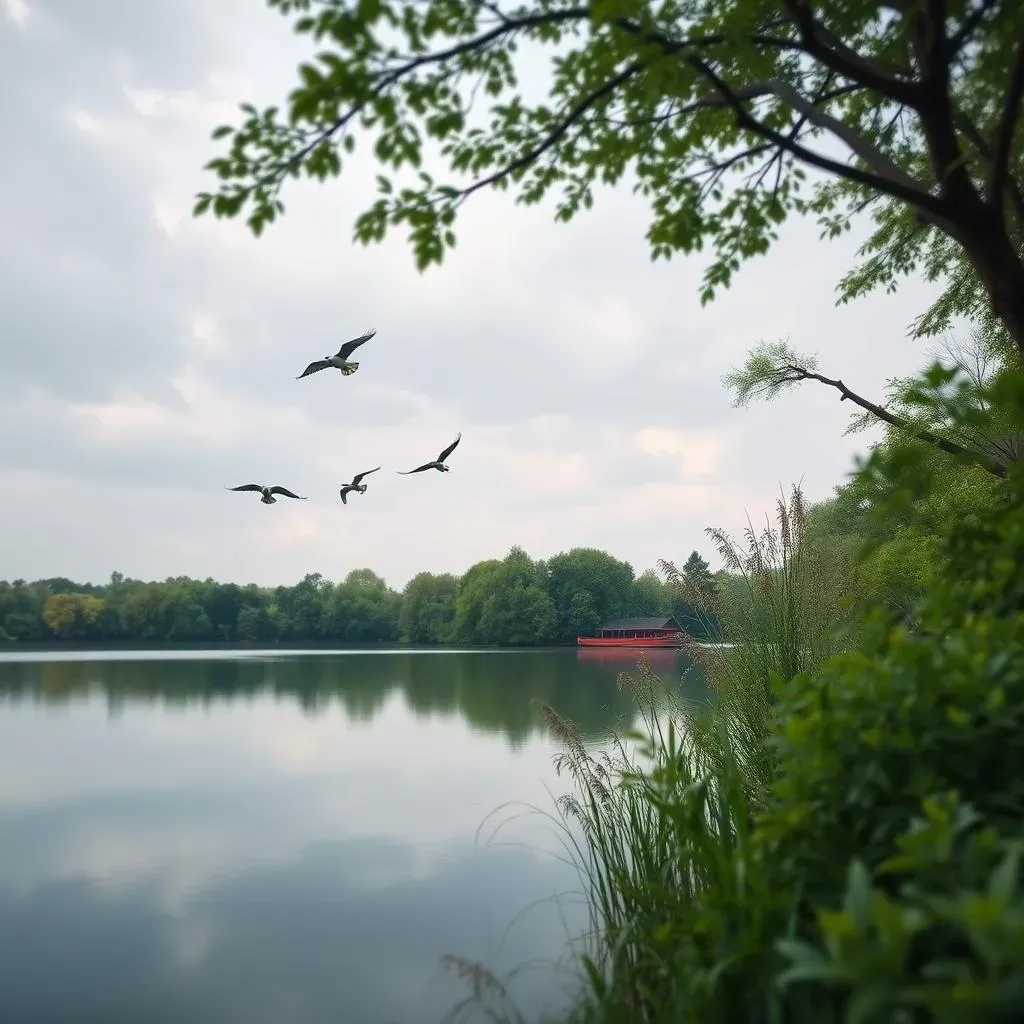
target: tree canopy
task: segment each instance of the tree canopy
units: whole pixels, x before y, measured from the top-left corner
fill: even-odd
[[[651,569],[634,578],[633,566],[595,548],[575,548],[544,561],[532,559],[522,548],[513,547],[504,558],[479,561],[463,575],[418,573],[399,594],[370,569],[355,569],[337,584],[318,573],[310,573],[293,586],[263,587],[181,577],[151,582],[129,579],[116,571],[104,586],[75,583],[68,579],[0,581],[0,642],[203,644],[215,643],[350,644],[393,643],[528,646],[575,643],[577,634],[590,632],[609,619],[628,615],[651,616],[673,613],[680,623],[690,623],[695,638],[707,636],[692,609],[678,600],[664,581]]]
[[[481,188],[515,189],[522,204],[557,195],[557,219],[568,220],[592,205],[595,186],[630,179],[651,204],[648,238],[654,258],[712,248],[701,297],[708,302],[748,257],[765,252],[790,213],[813,215],[831,237],[844,233],[862,210],[874,219],[874,231],[839,290],[844,300],[880,287],[892,288],[911,271],[947,283],[946,291],[916,326],[923,334],[943,329],[955,315],[991,311],[1024,353],[1024,147],[1016,124],[1024,92],[1024,6],[1016,0],[852,0],[824,5],[805,0],[666,0],[655,5],[643,0],[540,0],[503,6],[493,0],[267,0],[319,49],[299,67],[299,82],[283,107],[243,105],[243,122],[213,132],[227,149],[207,165],[221,181],[217,191],[199,193],[194,213],[244,217],[257,235],[285,209],[281,194],[285,180],[303,175],[322,180],[340,174],[347,155],[369,143],[379,164],[405,177],[378,176],[379,196],[357,220],[354,237],[365,243],[381,239],[392,225],[406,226],[420,268],[439,262],[456,241],[454,225],[460,205]],[[520,61],[521,47],[547,48],[550,71],[539,100]],[[446,166],[444,181],[422,165],[433,161]]]

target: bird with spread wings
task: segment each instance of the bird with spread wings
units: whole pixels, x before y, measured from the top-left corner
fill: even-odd
[[[365,493],[367,489],[367,485],[361,482],[364,477],[379,470],[381,467],[379,466],[374,469],[360,473],[354,476],[351,483],[343,484],[339,492],[340,497],[343,504],[347,504],[347,493],[356,492],[361,494]]]
[[[422,472],[431,469],[435,469],[441,472],[450,472],[450,467],[445,464],[445,460],[450,456],[461,440],[461,431],[453,442],[442,451],[436,459],[420,466],[410,471],[395,471],[402,475],[409,475]]]
[[[277,503],[274,495],[279,494],[283,496],[299,500],[308,500],[304,497],[301,497],[284,487],[278,485],[268,486],[251,483],[226,489],[238,492],[256,492],[261,493],[261,502],[267,504]]]
[[[371,329],[360,336],[343,344],[335,355],[329,355],[320,360],[312,361],[296,379],[301,379],[307,376],[331,367],[339,369],[344,376],[348,376],[356,372],[359,367],[359,362],[348,361],[351,354],[359,347],[375,336],[377,330]]]

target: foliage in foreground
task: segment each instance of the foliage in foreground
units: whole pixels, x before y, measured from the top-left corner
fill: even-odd
[[[357,221],[356,236],[365,243],[382,239],[391,226],[406,226],[420,267],[439,262],[455,244],[454,222],[464,199],[483,188],[514,188],[525,204],[558,192],[557,217],[567,221],[592,204],[595,187],[631,177],[653,208],[648,237],[654,257],[713,249],[701,294],[705,302],[728,283],[743,261],[768,250],[787,215],[811,215],[830,236],[841,235],[864,210],[876,223],[860,264],[842,282],[841,296],[852,298],[916,272],[949,285],[918,328],[932,334],[958,315],[985,311],[1003,321],[1019,353],[1024,352],[1024,187],[1020,135],[1014,131],[1024,92],[1024,9],[1017,0],[891,3],[862,0],[818,6],[799,0],[674,0],[656,5],[643,0],[540,0],[505,4],[483,0],[326,0],[268,0],[321,50],[302,66],[286,108],[244,106],[242,123],[216,129],[226,149],[207,166],[220,178],[217,190],[198,195],[194,213],[245,217],[256,235],[284,211],[280,189],[292,177],[334,178],[357,147],[370,142],[376,161],[409,181],[378,176],[379,197]],[[519,55],[530,50],[540,77],[540,89],[529,88]],[[448,174],[445,182],[421,168],[432,149]],[[821,173],[808,188],[807,170]]]
[[[865,623],[855,651],[836,656],[819,669],[775,681],[771,749],[777,770],[764,801],[751,801],[743,760],[722,714],[684,712],[650,715],[636,754],[606,764],[570,744],[577,794],[565,804],[584,824],[580,858],[599,935],[584,961],[588,984],[573,1019],[584,1024],[630,1022],[861,1022],[1008,1022],[1024,1016],[1024,894],[1020,860],[1024,847],[1024,786],[1016,767],[1024,760],[1024,486],[1012,480],[995,506],[957,525],[945,543],[943,572],[919,607],[919,628],[912,633],[881,609]],[[717,732],[720,756],[709,759],[699,738]]]

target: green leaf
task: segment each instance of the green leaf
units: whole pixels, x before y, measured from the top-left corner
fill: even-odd
[[[1020,869],[1021,846],[1018,842],[1011,846],[991,876],[988,888],[989,895],[998,899],[1004,903],[1008,902],[1017,892]]]
[[[851,862],[848,874],[847,890],[844,905],[846,910],[850,915],[858,931],[862,934],[866,932],[870,926],[872,916],[871,911],[872,895],[871,878],[864,864],[860,860],[856,859]]]
[[[949,160],[935,149],[939,137],[956,143],[955,170],[967,180],[957,195],[985,195],[990,171],[972,133],[991,138],[993,111],[1001,109],[1016,39],[1024,36],[1021,5],[999,4],[999,16],[978,19],[948,76],[953,116],[937,131],[925,131],[905,90],[923,89],[918,65],[893,77],[887,69],[905,64],[905,19],[869,0],[849,0],[827,26],[840,52],[859,55],[854,67],[840,72],[845,88],[836,89],[836,58],[808,53],[785,18],[776,32],[766,32],[768,0],[646,5],[634,0],[600,0],[584,5],[548,2],[506,7],[498,22],[489,6],[457,0],[425,4],[372,0],[318,5],[272,0],[319,52],[297,67],[298,87],[288,95],[288,124],[272,106],[260,115],[250,103],[241,108],[248,121],[231,140],[223,187],[238,185],[249,191],[236,213],[248,215],[256,182],[275,189],[289,177],[294,160],[306,171],[320,140],[349,151],[337,137],[349,131],[378,132],[374,153],[383,164],[420,168],[426,137],[441,140],[446,171],[516,193],[515,201],[533,205],[552,196],[558,221],[568,221],[593,206],[596,186],[613,186],[629,175],[650,205],[648,236],[652,259],[710,250],[699,294],[704,305],[729,285],[745,261],[770,251],[782,222],[792,214],[816,218],[823,236],[839,236],[869,217],[873,229],[856,265],[839,285],[840,300],[894,287],[909,275],[940,286],[940,297],[914,330],[939,332],[957,316],[998,313],[977,269],[993,262],[971,229],[974,206],[954,201],[937,226],[921,231],[920,210],[933,202],[927,191],[934,167]],[[816,136],[800,151],[790,141],[802,125],[785,89],[816,100]],[[866,163],[824,162],[833,142],[856,136],[874,154]],[[723,90],[758,93],[738,119],[733,104],[708,101]],[[1004,279],[1016,281],[1020,268],[1009,245],[998,258]],[[531,43],[529,87],[520,82],[520,52]],[[1024,175],[1024,152],[1011,151],[1012,181]],[[900,173],[865,178],[867,165],[895,167]],[[409,238],[423,260],[425,240]],[[309,177],[330,177],[322,164]]]
[[[879,1015],[893,1003],[892,991],[889,985],[868,984],[857,988],[847,1002],[844,1018],[845,1024],[870,1024],[873,1020],[880,1019]]]

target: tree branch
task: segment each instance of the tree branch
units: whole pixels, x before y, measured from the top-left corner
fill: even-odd
[[[989,203],[1001,214],[1003,210],[1004,193],[1009,177],[1009,166],[1013,150],[1013,142],[1016,124],[1024,94],[1024,42],[1017,42],[1010,75],[1010,83],[1005,103],[996,134],[991,163],[988,196]]]
[[[275,167],[274,171],[259,181],[257,187],[267,185],[272,181],[281,179],[294,168],[300,166],[309,155],[327,140],[347,126],[375,100],[407,76],[422,68],[441,63],[466,53],[485,48],[502,37],[524,29],[586,19],[591,15],[587,6],[578,6],[560,11],[545,12],[514,18],[505,18],[489,30],[446,49],[413,56],[380,78],[374,85],[368,96],[361,102],[357,103],[327,126],[314,134],[313,138]]]
[[[952,61],[953,57],[957,54],[989,11],[997,4],[1000,0],[983,0],[980,4],[971,12],[957,31],[949,40],[949,60]]]
[[[899,183],[909,189],[923,191],[923,184],[908,174],[849,126],[820,109],[790,84],[780,79],[774,79],[771,84],[776,95],[802,114],[812,123],[830,132],[842,141],[870,167],[878,174],[895,183]]]
[[[527,167],[555,146],[559,141],[588,110],[610,95],[618,88],[643,69],[643,65],[635,61],[619,73],[588,94],[565,115],[544,137],[541,141],[499,170],[475,182],[459,193],[459,203],[479,190],[494,184],[498,181]]]
[[[784,0],[785,5],[798,29],[805,52],[819,61],[831,70],[898,103],[915,109],[920,100],[919,90],[912,84],[885,73],[815,20],[808,0]]]
[[[815,380],[840,392],[840,401],[849,400],[873,416],[933,447],[937,448],[951,455],[970,459],[997,477],[1006,478],[1008,470],[1005,465],[990,457],[962,446],[925,428],[920,427],[851,391],[841,380],[828,378],[809,369],[791,364],[786,364],[778,369],[787,373],[791,381]]]
[[[874,173],[867,172],[841,162],[819,155],[767,126],[749,113],[735,93],[703,59],[691,55],[687,61],[708,79],[735,113],[738,125],[770,141],[804,162],[837,176],[879,191],[906,202],[917,210],[922,217],[946,230],[949,224],[947,203],[925,191]]]
[[[911,39],[920,67],[925,98],[918,111],[930,154],[934,174],[942,195],[969,218],[979,207],[981,202],[963,160],[954,125],[953,104],[950,95],[950,58],[945,31],[947,0],[922,0],[922,4],[911,15],[913,22]],[[951,225],[953,237],[958,237],[957,225]]]
[[[987,142],[977,127],[963,109],[953,107],[954,122],[957,127],[967,138],[983,159],[991,163],[992,159],[992,152]],[[1009,191],[1011,203],[1017,214],[1022,229],[1024,229],[1024,193],[1015,177],[1009,174],[1008,169],[1005,186]]]

